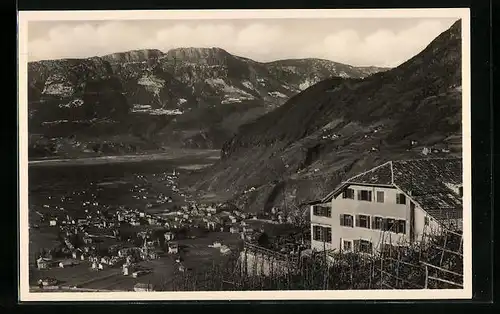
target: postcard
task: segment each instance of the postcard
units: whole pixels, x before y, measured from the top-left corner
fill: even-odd
[[[255,300],[368,300],[468,299],[472,297],[470,83],[470,14],[468,9],[315,10],[19,11],[19,257],[20,301]]]

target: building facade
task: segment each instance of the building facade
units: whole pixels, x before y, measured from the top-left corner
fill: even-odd
[[[420,241],[424,233],[432,233],[444,226],[451,226],[461,228],[463,207],[462,202],[462,163],[460,158],[441,159],[428,159],[391,161],[347,180],[323,199],[312,203],[310,207],[311,229],[311,249],[318,251],[328,250],[333,251],[371,253],[390,246],[406,245]]]

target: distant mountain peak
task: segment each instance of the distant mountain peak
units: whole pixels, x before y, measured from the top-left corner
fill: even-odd
[[[161,57],[164,53],[157,49],[135,49],[137,50],[132,50],[124,52],[119,52],[106,55],[101,57],[103,59],[112,63],[117,62],[136,62],[147,61],[147,60]]]
[[[195,62],[199,62],[203,60],[214,59],[220,59],[225,58],[232,55],[224,49],[216,47],[182,47],[169,50],[164,57],[171,59],[173,58],[188,61]]]

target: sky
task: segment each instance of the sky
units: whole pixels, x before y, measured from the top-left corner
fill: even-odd
[[[457,19],[450,18],[324,18],[322,19],[254,19],[212,20],[139,20],[79,21],[30,21],[28,27],[28,55],[29,61],[66,58],[85,58],[138,49],[158,49],[164,51],[174,48],[185,47],[217,47],[222,48],[233,54],[262,62],[294,58],[321,58],[356,66],[371,66],[394,67],[402,63],[420,52],[436,37],[451,26]]]

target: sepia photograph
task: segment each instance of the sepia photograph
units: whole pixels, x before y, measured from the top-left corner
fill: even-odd
[[[470,25],[468,9],[331,10],[23,11],[19,12],[19,286],[20,301],[172,300],[385,299],[467,299],[472,297],[470,102]]]

